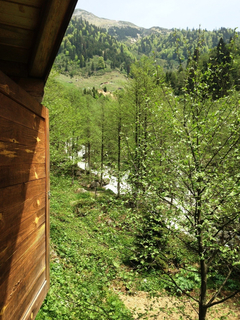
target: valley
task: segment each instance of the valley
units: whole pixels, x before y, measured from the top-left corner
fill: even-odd
[[[117,22],[99,18],[85,11],[79,10],[74,14],[64,38],[45,90],[44,105],[50,109],[50,140],[52,193],[51,206],[51,263],[52,283],[49,294],[36,320],[60,319],[110,319],[175,319],[238,319],[240,314],[239,295],[240,291],[239,220],[240,191],[239,184],[239,129],[240,49],[239,40],[234,30],[223,28],[214,31],[200,30],[168,30],[157,27],[145,30],[130,23]],[[106,167],[115,179],[116,192],[102,188]],[[124,177],[129,188],[127,192],[121,193],[121,182]],[[77,165],[80,161],[86,164],[81,171]],[[167,221],[178,221],[179,229],[175,226]],[[151,307],[158,308],[152,315]],[[96,188],[90,188],[95,183]]]

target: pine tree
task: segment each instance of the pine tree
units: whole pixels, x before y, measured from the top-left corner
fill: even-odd
[[[98,60],[97,70],[98,68],[98,70],[106,68],[105,67],[104,59],[101,55]]]

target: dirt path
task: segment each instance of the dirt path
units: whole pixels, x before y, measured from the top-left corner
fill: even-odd
[[[172,297],[167,296],[163,296],[156,298],[150,299],[145,292],[139,292],[132,296],[124,294],[120,294],[120,297],[128,309],[132,311],[134,315],[134,319],[170,320],[184,320],[186,319],[197,320],[197,313],[193,309],[193,307],[189,301],[190,300],[182,300]],[[218,320],[222,319],[230,320],[240,320],[240,305],[238,301],[239,297],[231,303],[220,304],[209,309],[207,320]],[[141,317],[141,315],[145,314],[145,317]]]

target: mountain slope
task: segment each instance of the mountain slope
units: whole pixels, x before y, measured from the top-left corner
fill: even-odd
[[[167,29],[158,27],[153,27],[149,29],[144,28],[136,25],[130,22],[124,21],[118,21],[99,17],[87,11],[80,9],[76,9],[74,12],[73,17],[79,18],[85,20],[94,25],[98,27],[106,29],[110,35],[115,37],[118,40],[126,40],[130,37],[131,38],[138,39],[145,36],[153,34],[166,34],[171,32],[172,30]]]
[[[171,30],[155,27],[148,29],[141,28],[129,22],[118,21],[100,18],[84,10],[78,9],[74,13],[60,48],[55,64],[59,72],[67,76],[73,77],[74,75],[88,78],[97,76],[101,77],[101,82],[112,82],[108,79],[102,79],[105,74],[120,73],[123,77],[128,75],[130,71],[130,67],[133,62],[139,60],[143,55],[153,57],[157,64],[161,66],[165,72],[170,72],[179,70],[179,66],[185,67],[189,58],[193,53],[196,47],[201,43],[201,63],[207,66],[210,56],[214,55],[220,40],[228,47],[232,47],[233,43],[240,47],[239,39],[236,39],[234,30],[230,29],[222,28],[218,30],[210,31],[194,29],[190,30]],[[235,79],[239,75],[238,68],[234,65]],[[177,80],[180,74],[177,73],[173,75]],[[231,44],[229,39],[235,39]],[[177,82],[170,77],[173,82]]]
[[[82,19],[87,21],[91,24],[95,25],[95,26],[108,29],[111,27],[132,27],[138,29],[142,29],[130,22],[120,21],[113,20],[104,18],[97,17],[97,16],[87,11],[80,9],[76,9],[74,12],[73,17],[82,18]]]

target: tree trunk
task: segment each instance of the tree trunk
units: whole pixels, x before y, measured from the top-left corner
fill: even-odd
[[[138,207],[138,199],[137,201],[139,189],[140,161],[140,108],[138,102],[138,97],[136,97],[135,124],[135,148],[134,171],[135,173],[133,182],[134,188],[133,193],[135,205]]]
[[[91,178],[91,145],[90,141],[88,141],[87,146],[87,154],[88,170],[89,174],[88,175],[88,182],[90,182]]]
[[[199,308],[199,320],[205,320],[207,310],[206,303],[207,285],[207,268],[206,264],[204,260],[201,260],[200,263],[201,281],[200,295]]]
[[[101,147],[101,170],[100,183],[100,187],[102,187],[103,183],[103,169],[104,153],[103,155],[104,151],[104,109],[102,104],[102,127],[101,125],[102,132]]]
[[[104,158],[103,154],[104,150],[103,140],[103,136],[102,134],[102,138],[101,153],[101,168],[100,183],[100,187],[102,187],[103,183],[103,162]]]
[[[146,169],[147,151],[147,140],[148,136],[147,129],[148,124],[147,121],[148,120],[147,115],[147,111],[145,108],[144,112],[145,114],[144,116],[143,131],[143,136],[144,142],[142,147],[143,149],[142,160],[142,164],[141,169],[142,167],[141,177],[141,181],[143,182],[145,180],[146,176]],[[144,194],[146,190],[145,184],[143,184],[142,182],[142,190]]]
[[[205,320],[206,316],[207,309],[206,305],[207,285],[207,275],[208,269],[204,256],[203,234],[202,221],[202,210],[201,195],[201,191],[198,187],[197,191],[196,204],[196,209],[197,225],[198,225],[197,229],[198,245],[198,252],[200,263],[201,288],[200,289],[199,311],[199,320]],[[198,169],[198,164],[197,167]]]
[[[84,146],[85,150],[84,149],[85,153],[84,152],[85,156],[84,159],[85,165],[84,170],[85,172],[85,176],[87,171],[87,166],[88,156],[87,155],[88,151],[87,144]]]
[[[74,154],[75,148],[74,139],[72,136],[72,186],[74,183],[74,177],[75,173],[74,162]],[[73,134],[74,136],[74,131]]]
[[[118,129],[118,173],[117,178],[118,176],[117,181],[117,197],[120,197],[120,184],[121,180],[120,178],[121,162],[121,117],[119,118]]]
[[[205,320],[206,318],[207,311],[207,307],[205,305],[201,305],[201,307],[199,303],[199,320]]]
[[[88,152],[88,169],[90,173],[91,167],[91,145],[89,141],[88,143],[88,148],[87,146]]]

